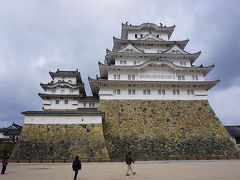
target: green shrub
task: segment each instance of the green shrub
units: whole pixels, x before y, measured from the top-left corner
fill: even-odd
[[[13,149],[12,145],[8,144],[4,144],[0,145],[0,154],[1,156],[6,153],[11,154],[13,150]]]

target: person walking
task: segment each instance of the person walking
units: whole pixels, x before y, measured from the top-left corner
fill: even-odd
[[[2,159],[2,169],[1,174],[5,174],[6,166],[7,168],[9,156],[7,152],[6,154],[5,154],[1,157]]]
[[[129,171],[130,169],[132,173],[134,176],[136,173],[137,172],[133,172],[131,165],[131,163],[135,163],[134,162],[131,156],[131,152],[127,152],[129,153],[127,154],[125,160],[127,165],[127,169],[126,176],[130,176]]]
[[[78,156],[77,155],[74,161],[73,160],[72,168],[74,172],[75,170],[74,180],[78,179],[77,178],[78,172],[78,170],[81,170],[81,161],[80,161]]]

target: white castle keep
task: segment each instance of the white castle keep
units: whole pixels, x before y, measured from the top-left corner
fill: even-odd
[[[105,100],[118,99],[149,100],[200,100],[207,99],[207,91],[219,82],[219,80],[213,81],[205,81],[204,78],[214,67],[214,65],[206,67],[193,65],[195,61],[199,56],[201,52],[193,53],[186,52],[184,49],[188,42],[188,40],[176,41],[169,40],[174,30],[175,26],[167,27],[160,26],[150,23],[144,23],[143,25],[137,26],[122,24],[122,30],[121,39],[113,37],[114,45],[112,51],[107,49],[104,64],[99,62],[100,77],[95,80],[88,78],[92,89],[93,95]]]
[[[24,124],[20,138],[12,157],[18,159],[31,158],[36,159],[71,159],[77,155],[81,158],[102,159],[120,159],[124,157],[126,152],[131,150],[136,158],[160,159],[168,157],[181,157],[182,159],[200,156],[204,158],[219,156],[225,156],[229,153],[233,154],[237,152],[236,146],[208,103],[208,90],[215,86],[220,80],[206,81],[205,77],[215,66],[197,66],[193,64],[201,53],[190,53],[184,50],[189,40],[172,41],[170,38],[176,26],[168,27],[151,23],[144,23],[138,26],[130,25],[122,23],[121,39],[113,37],[113,48],[110,52],[107,48],[104,63],[99,62],[100,76],[95,79],[88,78],[92,92],[92,96],[87,96],[79,71],[58,71],[49,73],[53,80],[46,84],[40,83],[45,92],[38,95],[43,99],[43,111],[27,111],[22,113],[25,117]]]

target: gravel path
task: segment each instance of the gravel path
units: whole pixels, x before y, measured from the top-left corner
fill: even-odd
[[[82,169],[79,173],[78,180],[123,180],[127,179],[134,180],[156,180],[160,179],[167,180],[232,180],[240,180],[240,160],[227,160],[225,161],[167,161],[145,162],[138,162],[133,165],[133,170],[137,172],[135,176],[125,176],[126,169],[126,165],[123,163],[82,163]],[[9,164],[6,171],[6,175],[0,175],[0,180],[48,180],[52,179],[57,180],[69,180],[73,179],[73,172],[71,168],[71,164]]]

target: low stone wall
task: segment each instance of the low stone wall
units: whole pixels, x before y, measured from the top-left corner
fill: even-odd
[[[158,100],[100,100],[99,106],[98,110],[105,112],[105,118],[103,122],[104,135],[110,159],[111,158],[123,158],[126,152],[130,150],[136,158],[147,158],[170,157],[192,157],[196,156],[201,157],[222,156],[236,153],[236,148],[230,138],[230,136],[216,116],[209,104],[207,100],[190,101]]]
[[[22,130],[21,135],[17,144],[11,157],[13,159],[52,159],[61,160],[68,159],[66,160],[73,159],[77,155],[81,158],[100,159],[98,158],[109,159],[104,140],[102,128],[102,124],[24,124]]]

